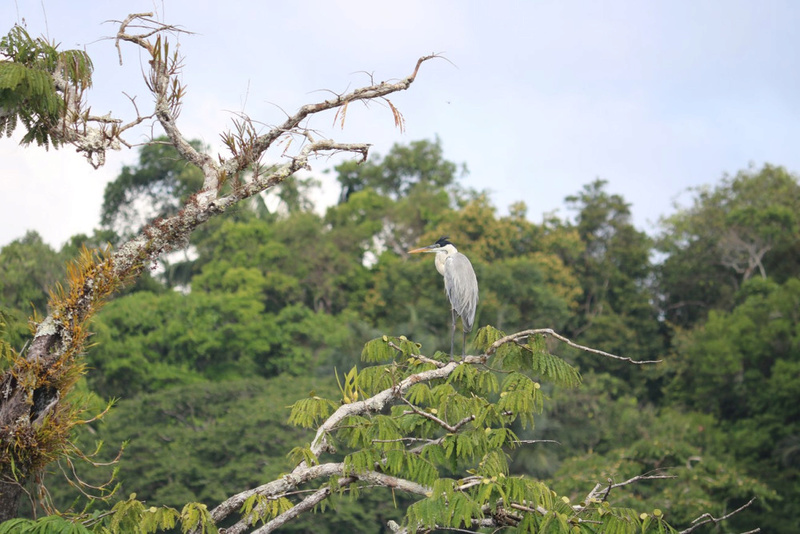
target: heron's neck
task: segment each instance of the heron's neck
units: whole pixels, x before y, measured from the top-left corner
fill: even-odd
[[[457,249],[453,245],[449,244],[444,247],[438,250],[435,256],[435,265],[437,270],[440,274],[444,276],[445,264],[446,259],[451,256],[457,253]]]

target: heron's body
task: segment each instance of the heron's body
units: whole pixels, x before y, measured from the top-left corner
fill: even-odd
[[[449,242],[447,237],[443,237],[431,246],[412,250],[411,253],[435,253],[435,265],[437,270],[444,278],[445,292],[451,305],[452,321],[451,346],[451,356],[454,349],[454,338],[457,317],[461,317],[463,334],[462,357],[465,353],[466,333],[472,331],[478,300],[478,285],[472,264],[466,256],[458,251],[453,244]]]

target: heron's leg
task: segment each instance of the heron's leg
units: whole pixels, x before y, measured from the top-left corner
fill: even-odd
[[[457,315],[455,309],[451,310],[452,315],[452,319],[451,342],[451,348],[450,355],[452,360],[454,356],[454,337],[456,329]]]
[[[467,334],[466,330],[462,330],[462,360],[465,356],[466,336]]]

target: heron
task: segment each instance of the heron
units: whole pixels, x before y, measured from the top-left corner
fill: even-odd
[[[451,306],[452,323],[451,340],[451,358],[454,353],[454,338],[456,329],[457,317],[461,317],[463,334],[462,341],[462,358],[465,354],[466,336],[472,329],[479,296],[478,284],[472,264],[466,256],[458,251],[454,245],[449,241],[449,236],[443,236],[433,244],[428,246],[410,250],[409,253],[434,253],[436,270],[444,277],[444,286],[446,294]]]

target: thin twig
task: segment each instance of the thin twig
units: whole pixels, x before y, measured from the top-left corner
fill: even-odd
[[[679,534],[688,534],[703,525],[712,522],[716,525],[725,520],[740,512],[751,505],[756,499],[756,497],[752,497],[747,503],[733,511],[719,518],[715,518],[709,513],[704,514],[692,521],[692,526],[680,532]],[[760,528],[758,528],[742,534],[751,534],[756,532],[760,532]]]
[[[634,360],[628,357],[623,357],[600,350],[578,344],[549,328],[543,329],[534,329],[518,332],[499,339],[492,344],[486,352],[487,355],[492,355],[501,345],[511,342],[515,342],[520,339],[526,338],[536,334],[549,335],[574,348],[587,352],[622,361],[626,361],[638,365],[646,364],[661,363],[663,360],[640,361]]]

